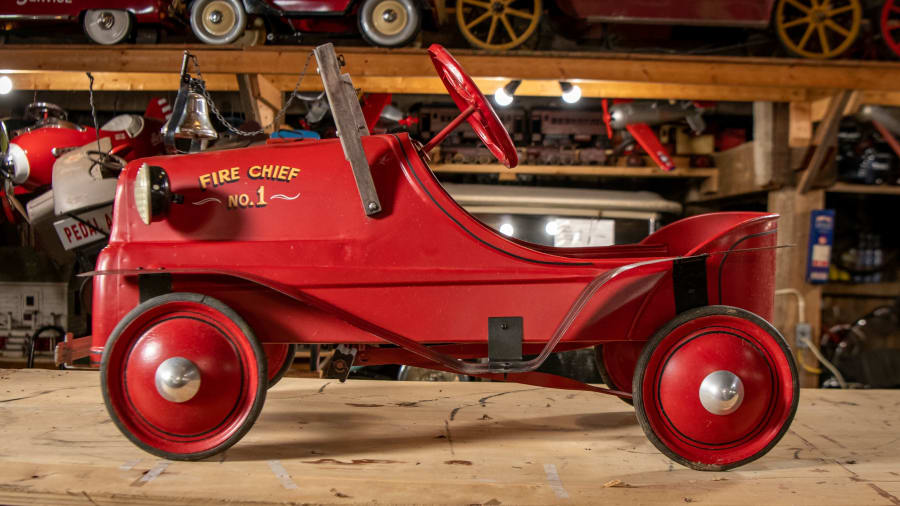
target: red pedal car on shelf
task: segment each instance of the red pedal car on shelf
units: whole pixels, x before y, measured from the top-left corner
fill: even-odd
[[[260,20],[271,31],[270,38],[282,27],[287,27],[295,33],[345,33],[357,28],[364,39],[372,45],[387,47],[397,47],[406,45],[418,35],[421,25],[423,8],[431,5],[422,0],[194,0],[189,3],[191,28],[197,38],[208,44],[227,44],[235,41],[243,34],[251,17]]]
[[[0,9],[0,18],[13,26],[30,24],[38,22],[77,22],[81,24],[86,35],[93,41],[99,44],[109,45],[127,41],[138,24],[152,25],[175,26],[183,25],[180,20],[184,11],[184,2],[180,0],[120,0],[116,1],[102,0],[57,0],[53,1],[41,0],[7,0]]]
[[[637,244],[604,247],[562,248],[531,244],[505,236],[476,220],[448,195],[429,168],[427,153],[465,120],[502,164],[512,167],[518,162],[514,145],[486,99],[447,50],[435,44],[428,50],[435,68],[462,114],[423,147],[405,134],[369,135],[349,76],[341,76],[333,46],[326,44],[314,50],[340,139],[277,142],[235,150],[147,158],[130,163],[119,178],[110,243],[98,258],[94,280],[93,337],[61,347],[72,357],[81,348],[100,369],[102,390],[111,418],[129,439],[150,453],[170,459],[191,460],[216,455],[241,439],[261,412],[267,388],[290,359],[295,343],[338,343],[329,368],[330,377],[345,378],[351,365],[406,364],[502,381],[611,394],[633,401],[639,422],[654,445],[673,460],[695,469],[720,470],[740,466],[765,454],[786,432],[799,402],[797,376],[791,350],[772,324],[777,215],[745,211],[694,216],[666,226]],[[602,345],[602,363],[610,379],[606,389],[536,370],[551,352],[592,347]]]

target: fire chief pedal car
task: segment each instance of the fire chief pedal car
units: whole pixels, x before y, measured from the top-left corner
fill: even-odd
[[[169,459],[194,460],[217,454],[241,439],[261,412],[269,383],[282,371],[295,343],[331,343],[339,345],[329,369],[344,378],[351,365],[406,364],[496,380],[612,394],[632,401],[640,424],[653,444],[672,459],[694,469],[721,470],[739,466],[765,454],[786,433],[798,403],[797,373],[790,349],[772,324],[777,215],[735,211],[690,217],[660,229],[637,244],[575,248],[536,245],[510,238],[484,225],[460,207],[441,186],[428,166],[428,152],[465,120],[503,165],[517,165],[516,149],[488,102],[456,60],[442,46],[432,45],[428,54],[461,114],[424,146],[404,134],[369,135],[349,76],[343,75],[331,44],[315,48],[319,69],[339,133],[339,139],[282,141],[234,150],[145,158],[130,163],[119,178],[111,236],[95,267],[91,361],[100,366],[102,390],[110,415],[123,434],[144,450]],[[606,389],[536,370],[551,352],[599,346],[609,381]]]

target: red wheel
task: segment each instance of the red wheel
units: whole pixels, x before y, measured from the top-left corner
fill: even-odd
[[[474,82],[450,53],[440,45],[432,44],[428,50],[437,73],[451,97],[461,111],[465,112],[471,108],[474,109],[466,119],[479,138],[497,159],[507,167],[515,167],[518,163],[518,156],[512,140],[490,104]]]
[[[638,342],[630,341],[626,342],[612,342],[595,346],[595,358],[600,377],[609,388],[631,393],[634,371],[640,355],[646,342],[642,341]],[[622,398],[624,402],[633,405],[633,400]]]
[[[706,306],[682,313],[655,334],[641,354],[633,383],[634,403],[638,420],[648,437],[658,449],[675,461],[693,469],[717,471],[738,467],[762,456],[776,444],[788,429],[797,407],[799,389],[793,357],[783,337],[765,320],[745,310],[727,306]]]
[[[101,366],[101,383],[104,399],[112,419],[125,436],[144,450],[161,457],[176,460],[197,460],[221,452],[237,442],[252,426],[264,404],[267,382],[267,366],[264,351],[249,327],[235,312],[217,300],[199,294],[174,293],[153,298],[141,304],[126,315],[113,331],[104,351]]]
[[[293,363],[296,352],[296,344],[285,344],[265,343],[263,346],[267,358],[268,380],[268,389],[277,384],[290,368]]]
[[[888,47],[900,58],[900,4],[895,0],[887,0],[884,5],[881,12],[880,25],[883,38]]]

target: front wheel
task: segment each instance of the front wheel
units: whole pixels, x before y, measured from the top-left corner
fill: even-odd
[[[152,454],[171,460],[197,460],[222,452],[242,438],[254,423],[263,406],[268,385],[266,355],[250,328],[238,314],[217,300],[197,293],[172,293],[147,300],[128,313],[114,329],[104,350],[101,365],[101,389],[110,416],[122,433],[139,447]]]
[[[244,32],[247,22],[247,18],[240,0],[196,0],[191,7],[190,18],[190,25],[195,36],[204,43],[216,45],[230,44],[239,38]]]
[[[296,344],[283,344],[267,343],[263,345],[267,359],[268,377],[268,388],[272,387],[280,381],[288,371],[293,364],[296,352]]]
[[[124,10],[108,9],[99,9],[95,10],[89,10],[85,12],[83,20],[83,27],[86,35],[94,42],[103,45],[112,45],[120,43],[130,36],[133,29],[133,21],[130,13]]]
[[[704,306],[684,312],[658,331],[645,347],[638,362],[632,387],[637,418],[648,438],[659,450],[678,463],[697,470],[720,471],[744,465],[766,454],[785,434],[796,412],[799,390],[796,368],[791,351],[781,334],[768,322],[748,311],[730,306]]]
[[[398,47],[408,45],[417,35],[421,25],[421,13],[415,0],[365,0],[359,9],[358,18],[358,24],[361,35],[369,43],[376,46],[389,47]]]

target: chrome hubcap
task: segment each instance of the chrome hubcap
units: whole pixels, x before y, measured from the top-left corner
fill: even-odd
[[[173,357],[166,360],[159,365],[155,374],[155,385],[158,392],[166,400],[177,403],[185,402],[194,397],[199,390],[201,383],[201,378],[199,370],[193,362],[183,357]]]
[[[384,12],[382,16],[383,20],[390,23],[391,22],[395,21],[398,17],[396,12],[391,9],[389,9]]]
[[[214,11],[210,13],[208,18],[210,22],[214,24],[218,24],[222,22],[223,16],[221,12],[219,11]]]
[[[98,26],[105,30],[109,30],[114,26],[115,22],[115,18],[111,13],[107,12],[103,12],[100,16],[98,20]]]
[[[738,376],[728,370],[718,370],[707,375],[701,383],[699,390],[699,396],[701,403],[706,410],[715,415],[727,415],[736,411],[740,406],[744,397],[744,385]]]

